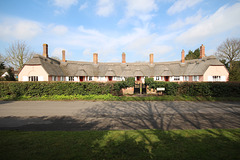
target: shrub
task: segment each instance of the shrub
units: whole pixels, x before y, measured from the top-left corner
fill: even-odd
[[[39,97],[43,96],[64,95],[105,95],[109,94],[116,95],[120,95],[121,88],[133,87],[135,83],[135,79],[132,77],[126,79],[126,81],[104,83],[90,82],[77,83],[75,82],[4,82],[0,82],[0,97],[10,96],[14,97],[25,96]],[[168,82],[163,82],[155,81],[151,78],[146,78],[145,81],[149,88],[157,89],[164,86],[166,95],[173,95],[196,96],[201,96],[224,97],[240,97],[240,82],[219,82],[215,83],[209,82],[186,82],[182,83]]]
[[[150,89],[165,88],[165,93],[168,95],[177,95],[178,93],[179,84],[174,82],[168,82],[158,81],[154,81],[153,78],[145,78],[145,82],[147,86],[148,84],[149,88]]]

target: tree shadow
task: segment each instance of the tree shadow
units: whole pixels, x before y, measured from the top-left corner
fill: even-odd
[[[0,130],[11,130],[32,131],[79,131],[99,129],[99,130],[109,130],[109,129],[106,125],[105,128],[100,129],[101,128],[95,128],[99,122],[96,120],[86,121],[86,118],[80,120],[73,117],[68,116],[64,116],[58,117],[59,116],[52,117],[48,117],[45,116],[41,117],[1,117],[0,120]]]
[[[107,153],[101,155],[106,159],[232,159],[236,159],[240,158],[240,154],[238,152],[238,148],[240,147],[239,132],[227,131],[222,132],[222,130],[213,131],[209,128],[240,128],[240,117],[232,107],[224,108],[215,103],[207,103],[202,106],[194,102],[150,102],[146,101],[144,102],[103,102],[103,104],[82,110],[81,110],[74,116],[79,117],[85,116],[99,119],[100,123],[109,126],[111,130],[125,129],[126,130],[136,130],[141,140],[138,141],[130,136],[125,135],[125,140],[121,141],[115,140],[107,140],[107,143],[103,146],[97,146],[98,153]],[[143,153],[147,156],[143,158],[132,155],[131,157],[128,153],[126,157],[110,157],[114,154],[117,155],[124,155],[124,149],[122,153],[119,148],[124,148],[128,146],[139,149],[140,151],[137,155]],[[190,134],[195,131],[189,130],[184,131],[184,135],[175,129],[207,129],[192,135]],[[233,140],[226,135],[231,134],[239,139]],[[148,133],[141,129],[150,129]],[[113,148],[117,148],[116,154]],[[192,136],[186,136],[188,133]],[[109,158],[108,153],[111,155]]]
[[[206,103],[200,106],[194,102],[151,102],[145,101],[143,102],[102,102],[85,109],[81,109],[72,117],[30,117],[26,118],[16,117],[5,117],[8,123],[10,119],[22,121],[25,125],[14,126],[0,129],[8,130],[41,131],[73,131],[96,130],[105,130],[98,135],[91,139],[85,149],[77,154],[72,159],[162,159],[239,159],[240,155],[238,151],[240,147],[240,132],[229,130],[212,130],[208,128],[240,128],[240,118],[236,108],[230,102],[228,108],[221,108],[221,103]],[[180,133],[177,129],[207,129],[205,130],[186,130]],[[82,139],[75,137],[71,143],[76,143]],[[128,130],[119,132],[109,131],[110,130]],[[82,152],[86,152],[87,154],[82,155]],[[0,118],[3,123],[4,119]],[[140,130],[142,129],[150,129],[148,130]],[[130,130],[136,130],[133,132]]]
[[[240,128],[240,120],[239,111],[230,106],[227,108],[221,108],[218,104],[212,103],[200,104],[196,102],[156,102],[143,101],[139,102],[106,102],[98,103],[94,106],[90,107],[86,109],[80,110],[74,116],[89,119],[96,119],[99,123],[98,125],[100,130],[105,126],[112,130],[127,129],[159,129],[163,130],[180,129],[197,129],[220,128]]]

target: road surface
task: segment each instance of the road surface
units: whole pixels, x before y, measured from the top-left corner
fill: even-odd
[[[240,128],[240,102],[189,102],[177,101],[171,102],[167,101],[159,102],[151,102],[147,101],[143,102],[103,102],[99,101],[95,102],[85,101],[0,101],[0,130],[29,130],[33,131],[62,130],[70,131],[93,130],[105,130],[140,129],[160,129],[164,130],[179,129],[196,129],[219,128]]]

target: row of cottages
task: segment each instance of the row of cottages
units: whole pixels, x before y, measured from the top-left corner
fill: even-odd
[[[19,81],[72,81],[76,82],[93,81],[101,82],[114,81],[120,81],[125,80],[126,77],[134,77],[137,82],[144,82],[145,77],[153,77],[155,81],[160,81],[183,82],[187,81],[192,82],[192,81],[197,82],[206,82],[219,81],[224,82],[228,81],[228,77],[229,75],[228,71],[222,63],[217,60],[215,56],[211,56],[205,57],[205,47],[202,45],[200,48],[200,55],[199,59],[189,60],[185,60],[185,53],[182,49],[181,56],[181,61],[163,62],[154,62],[154,55],[150,53],[150,58],[149,62],[144,62],[126,63],[126,54],[122,52],[122,63],[108,63],[98,62],[98,54],[96,53],[93,54],[93,62],[71,61],[65,59],[65,50],[62,51],[62,59],[61,61],[53,59],[48,56],[48,45],[43,43],[43,55],[34,55],[32,59],[27,62],[22,69],[19,74]]]

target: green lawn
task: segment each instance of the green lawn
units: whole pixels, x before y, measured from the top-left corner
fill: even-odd
[[[170,131],[152,130],[141,130],[119,131],[81,131],[77,132],[55,131],[33,132],[15,131],[0,131],[0,159],[5,160],[10,159],[15,160],[24,159],[58,159],[56,160],[67,159],[137,159],[182,159],[186,160],[207,159],[216,160],[221,159],[225,160],[230,159],[240,159],[240,129],[210,129],[206,130],[174,130]]]
[[[114,96],[110,94],[106,94],[108,95],[60,95],[44,96],[38,97],[24,96],[16,97],[10,96],[0,97],[0,100],[10,101],[11,100],[20,100],[27,101],[25,100],[32,101],[39,101],[52,100],[56,101],[67,100],[87,100],[92,101],[96,100],[101,101],[240,101],[240,97],[208,97],[188,96],[171,96],[167,95],[161,96],[152,96],[148,95],[138,96],[135,95],[131,96]]]

